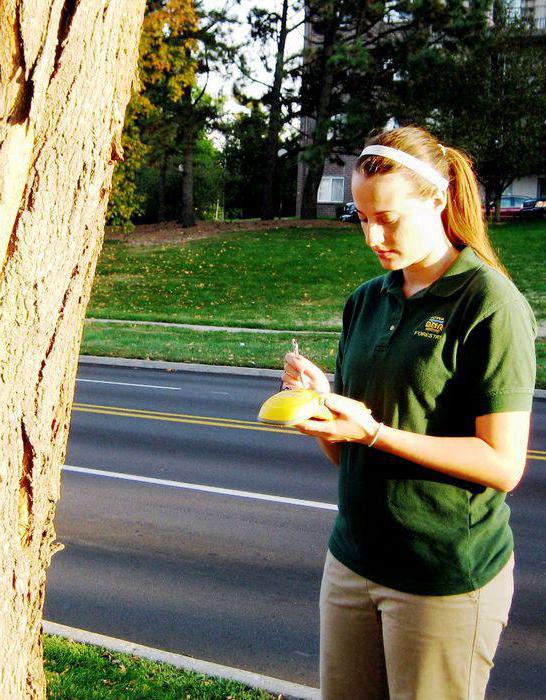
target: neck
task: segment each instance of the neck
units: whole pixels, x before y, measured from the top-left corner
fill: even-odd
[[[424,288],[430,285],[440,277],[451,265],[458,256],[459,252],[446,238],[442,245],[432,251],[427,257],[420,261],[409,266],[403,270],[404,280],[404,286],[410,291]]]

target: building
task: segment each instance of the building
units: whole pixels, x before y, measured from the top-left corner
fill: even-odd
[[[324,171],[317,197],[317,217],[336,217],[345,203],[352,201],[351,188],[351,174],[359,155],[344,155],[340,157],[344,165],[338,165],[327,160],[324,167]],[[306,167],[300,163],[298,169],[298,176],[296,210],[296,215],[299,216],[301,212],[301,200]]]
[[[527,17],[534,25],[537,30],[542,31],[546,31],[546,3],[542,0],[511,0],[512,8],[515,14]]]

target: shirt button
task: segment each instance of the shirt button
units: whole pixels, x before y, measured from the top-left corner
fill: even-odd
[[[395,325],[391,325],[389,330],[392,331],[397,327]]]

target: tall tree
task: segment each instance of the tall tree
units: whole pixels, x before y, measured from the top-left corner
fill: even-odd
[[[222,130],[225,136],[225,142],[223,158],[224,166],[224,186],[225,216],[232,218],[256,218],[261,216],[265,182],[263,174],[268,151],[268,134],[269,118],[260,100],[249,100],[239,94],[239,98],[250,112],[242,112],[223,125]],[[297,173],[297,157],[299,150],[296,135],[280,138],[278,143],[280,155],[277,159],[277,177],[273,193],[273,210],[280,216],[293,216],[295,212]]]
[[[145,0],[133,0],[130,10],[117,0],[3,0],[0,4],[0,240],[1,262],[0,287],[0,410],[1,472],[0,520],[2,531],[0,554],[0,696],[5,699],[46,698],[42,658],[41,623],[47,568],[54,553],[62,547],[55,541],[54,516],[66,446],[84,316],[103,235],[104,220],[114,163],[121,158],[121,132],[135,67]]]
[[[195,189],[195,161],[198,137],[206,125],[214,121],[219,115],[218,105],[207,98],[204,88],[198,91],[192,89],[188,86],[185,90],[178,110],[179,124],[181,128],[182,161],[181,166],[182,172],[181,203],[180,222],[183,227],[191,227],[196,224]]]
[[[115,169],[113,189],[108,212],[109,223],[118,225],[129,226],[132,218],[142,213],[145,206],[145,195],[137,189],[138,172],[144,167],[157,168],[158,176],[158,218],[163,221],[167,213],[166,190],[167,172],[171,159],[179,149],[181,134],[179,107],[186,89],[191,90],[196,81],[197,64],[194,55],[197,44],[196,37],[198,19],[192,0],[147,0],[145,16],[139,50],[139,76],[138,87],[134,92],[127,111],[123,142],[126,159]]]
[[[261,204],[263,196],[264,180],[261,174],[266,155],[267,118],[258,101],[250,104],[251,110],[249,114],[240,113],[226,129],[226,142],[224,150],[225,176],[225,213],[228,218],[252,218],[260,216]]]
[[[434,0],[407,0],[367,3],[351,0],[307,0],[307,17],[308,21],[307,44],[302,70],[301,113],[305,127],[303,136],[305,143],[302,159],[306,167],[301,214],[302,218],[314,218],[316,214],[316,199],[326,157],[353,151],[356,143],[361,143],[371,128],[383,128],[392,114],[391,93],[395,91],[399,75],[401,57],[428,46],[452,42],[452,38],[473,33],[477,17],[484,18],[483,0],[476,0],[470,6],[462,0],[442,4]]]
[[[260,57],[266,69],[271,70],[273,81],[262,98],[262,103],[269,108],[265,158],[263,164],[263,192],[261,208],[261,218],[265,220],[274,218],[276,212],[275,203],[275,192],[278,188],[278,155],[282,128],[291,115],[291,107],[295,96],[283,89],[288,74],[287,63],[292,63],[297,56],[290,56],[287,62],[286,47],[288,36],[302,25],[300,17],[304,0],[291,1],[282,0],[279,11],[272,9],[254,8],[249,15],[252,38],[260,43],[262,49]],[[268,46],[272,41],[274,45],[274,66],[272,71],[269,64]],[[242,69],[245,76],[252,79],[250,71],[243,64]],[[287,113],[283,116],[283,108],[286,103]]]
[[[198,17],[193,0],[148,0],[140,50],[140,72],[143,90],[139,99],[146,109],[143,121],[144,138],[149,145],[160,174],[159,187],[159,220],[165,220],[166,206],[165,198],[167,170],[169,159],[174,153],[181,139],[193,146],[194,136],[190,118],[185,113],[185,106],[195,84],[198,65],[195,55],[197,48]],[[193,157],[190,153],[189,164],[184,157],[187,178],[191,173]],[[190,206],[193,208],[192,193]],[[189,137],[184,134],[190,130]]]
[[[229,71],[238,47],[232,43],[228,36],[227,32],[235,20],[230,14],[232,8],[240,0],[227,0],[222,8],[206,10],[202,2],[196,1],[196,10],[198,17],[198,24],[194,34],[195,42],[192,46],[193,54],[188,49],[187,58],[191,58],[195,61],[197,75],[202,77],[203,85],[202,89],[192,89],[189,85],[184,89],[178,110],[178,124],[183,137],[183,163],[181,223],[184,227],[195,226],[194,175],[194,163],[198,136],[205,127],[214,125],[220,114],[218,105],[206,97],[206,89],[210,72],[214,69],[218,71]]]
[[[142,137],[137,120],[137,112],[140,102],[133,101],[128,106],[122,140],[124,158],[114,169],[111,192],[108,204],[107,217],[107,223],[128,230],[133,227],[132,218],[144,213],[147,195],[138,188],[138,173],[145,163],[150,148],[142,141]]]
[[[229,62],[235,50],[226,37],[226,27],[231,24],[230,7],[236,0],[227,3],[222,9],[206,10],[201,2],[190,0],[148,0],[141,45],[140,72],[143,89],[142,93],[134,98],[134,110],[141,128],[142,139],[149,147],[148,164],[159,168],[159,196],[158,219],[164,221],[169,207],[166,201],[167,170],[174,155],[182,155],[180,166],[182,173],[179,210],[181,223],[185,228],[195,225],[194,168],[197,139],[205,126],[212,124],[219,114],[219,107],[206,94],[206,77],[211,70]],[[204,76],[202,88],[197,87],[198,76]]]
[[[494,0],[488,20],[480,29],[479,40],[459,43],[457,47],[433,47],[425,52],[416,52],[401,73],[399,104],[396,113],[401,121],[419,121],[425,123],[442,138],[467,150],[476,162],[477,174],[483,186],[487,211],[491,201],[495,201],[495,219],[500,220],[500,199],[503,192],[516,178],[541,172],[546,158],[546,75],[544,68],[546,61],[546,37],[536,29],[531,18],[513,13],[512,3]]]
[[[478,175],[483,185],[488,215],[490,202],[494,201],[494,218],[500,222],[500,202],[503,192],[516,178],[540,172],[546,159],[546,37],[537,32],[532,22],[511,14],[503,1],[495,0],[492,24],[487,27],[483,40],[457,61],[457,87],[465,90],[466,109],[456,114],[454,108],[447,100],[444,104],[449,119],[450,135],[472,153],[476,161]]]
[[[342,34],[348,34],[349,28],[344,26],[343,8],[337,8],[333,2],[320,2],[310,1],[306,7],[309,37],[309,42],[302,73],[301,109],[302,117],[307,125],[313,124],[311,135],[304,132],[303,137],[309,141],[302,155],[302,159],[306,167],[302,194],[301,215],[303,219],[316,218],[316,199],[323,172],[325,160],[329,154],[330,146],[328,135],[333,116],[332,101],[336,74],[334,57],[336,46]]]

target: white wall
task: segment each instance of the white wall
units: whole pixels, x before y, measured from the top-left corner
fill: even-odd
[[[514,182],[505,190],[505,194],[510,194],[514,195],[527,196],[533,198],[538,196],[538,176],[527,176],[522,178],[514,180]]]

